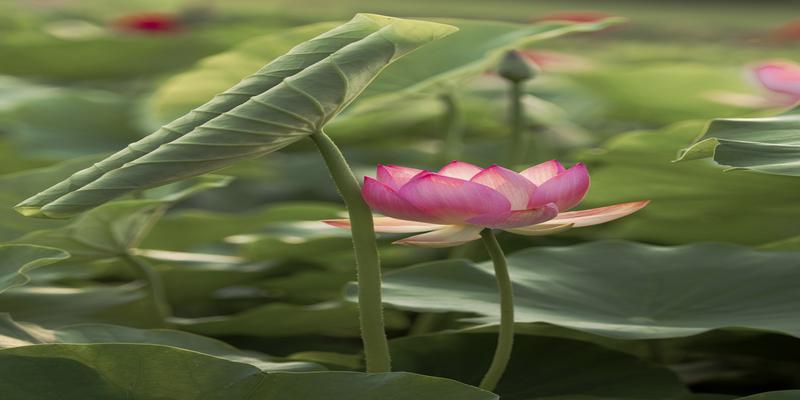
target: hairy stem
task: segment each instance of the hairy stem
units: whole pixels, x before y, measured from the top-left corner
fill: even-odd
[[[480,388],[493,391],[502,377],[510,359],[513,345],[514,333],[514,318],[513,289],[505,256],[492,230],[487,228],[482,231],[481,235],[485,246],[493,262],[500,297],[501,315],[497,344],[493,359],[490,366],[480,384]]]
[[[528,139],[525,133],[525,124],[522,104],[523,90],[521,82],[510,82],[509,98],[510,102],[510,109],[509,120],[511,131],[511,139],[507,158],[509,165],[514,166],[522,164],[525,160],[528,150]]]
[[[457,102],[454,94],[448,93],[440,97],[445,107],[445,118],[444,122],[445,136],[443,146],[439,154],[440,162],[446,162],[460,158],[463,150],[463,145],[465,127],[462,113]]]
[[[160,317],[166,322],[168,318],[172,315],[172,309],[166,297],[165,289],[161,277],[155,270],[150,263],[140,257],[127,253],[122,255],[122,259],[134,269],[141,280],[145,281],[152,297]]]
[[[358,300],[360,315],[361,334],[363,343],[367,372],[390,372],[390,360],[389,349],[384,327],[381,293],[381,269],[371,210],[362,198],[359,182],[350,168],[341,152],[332,140],[323,131],[317,131],[311,136],[325,162],[349,213],[356,262],[358,286]]]

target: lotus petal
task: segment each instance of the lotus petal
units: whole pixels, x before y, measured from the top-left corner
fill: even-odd
[[[483,227],[464,225],[454,225],[430,232],[413,236],[394,242],[395,244],[406,245],[411,245],[419,247],[440,248],[457,246],[472,241],[480,239],[480,233]]]

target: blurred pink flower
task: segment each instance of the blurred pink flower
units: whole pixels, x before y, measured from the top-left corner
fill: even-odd
[[[465,162],[453,161],[435,173],[406,167],[378,165],[376,180],[366,176],[361,195],[373,210],[386,216],[373,218],[376,232],[395,233],[408,233],[427,232],[394,242],[400,244],[428,247],[449,247],[480,239],[480,231],[485,228],[501,229],[518,234],[536,236],[560,232],[570,228],[600,224],[626,216],[644,207],[649,201],[630,202],[599,208],[576,211],[567,211],[579,204],[589,189],[589,173],[582,162],[566,170],[558,161],[551,160],[518,173],[496,165],[483,169]],[[346,219],[323,221],[336,227],[350,228],[350,221]]]
[[[585,59],[576,55],[546,50],[521,50],[519,53],[545,71],[572,71],[588,69],[591,64]]]
[[[800,101],[800,65],[789,61],[771,61],[752,66],[752,72],[756,80],[765,88],[770,91],[784,95],[787,104],[792,104]]]
[[[748,108],[764,108],[792,106],[800,102],[800,64],[788,61],[777,60],[757,63],[747,67],[747,77],[755,84],[766,90],[759,94],[722,91],[711,91],[704,94],[706,98],[719,103]]]
[[[182,28],[182,24],[179,17],[175,15],[167,13],[151,12],[138,13],[125,15],[113,21],[112,25],[116,30],[131,33],[152,33],[156,34],[173,33],[179,32]]]

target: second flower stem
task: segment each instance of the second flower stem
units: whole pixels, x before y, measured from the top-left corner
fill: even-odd
[[[325,162],[349,213],[356,262],[358,286],[358,299],[361,331],[367,372],[390,372],[390,354],[384,326],[381,293],[381,269],[371,210],[362,197],[359,183],[340,150],[330,138],[323,131],[316,131],[311,136]]]
[[[494,390],[504,373],[511,357],[514,337],[514,317],[513,288],[505,256],[492,230],[487,228],[480,232],[483,242],[493,262],[500,298],[501,316],[496,349],[490,366],[480,384],[480,388],[490,391]]]
[[[528,140],[525,130],[525,122],[522,104],[523,94],[523,82],[510,82],[509,98],[510,102],[510,116],[509,114],[511,133],[511,138],[508,156],[509,165],[514,166],[522,164],[525,160],[528,150]]]
[[[442,149],[439,153],[440,162],[448,162],[452,160],[460,158],[463,151],[465,129],[464,118],[455,94],[448,93],[441,96],[440,98],[445,108],[445,114],[444,123],[445,135]]]

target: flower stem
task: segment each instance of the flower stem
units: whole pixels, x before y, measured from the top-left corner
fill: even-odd
[[[439,154],[440,162],[446,162],[460,158],[463,150],[463,140],[465,128],[462,114],[455,96],[453,93],[447,93],[440,97],[445,107],[445,119],[444,123],[445,135],[443,146]]]
[[[325,162],[349,213],[356,261],[361,332],[364,349],[367,372],[390,372],[390,360],[389,349],[384,327],[381,293],[381,269],[371,210],[362,197],[359,183],[340,150],[330,138],[322,130],[314,132],[311,136]]]
[[[493,262],[500,297],[501,311],[501,317],[496,348],[492,362],[480,384],[480,388],[493,391],[502,377],[510,359],[513,345],[514,333],[514,317],[513,288],[509,273],[505,256],[492,230],[487,228],[482,231],[481,235],[485,246]]]
[[[166,297],[165,289],[161,277],[149,263],[141,257],[127,253],[121,256],[124,261],[134,269],[142,280],[146,282],[149,291],[160,317],[166,322],[169,317],[172,316],[172,309]]]
[[[509,81],[510,87],[509,97],[510,103],[510,113],[509,117],[511,132],[511,139],[508,154],[509,165],[514,166],[522,164],[525,160],[528,150],[528,139],[525,133],[525,124],[522,104],[523,92],[523,82],[515,82]]]

